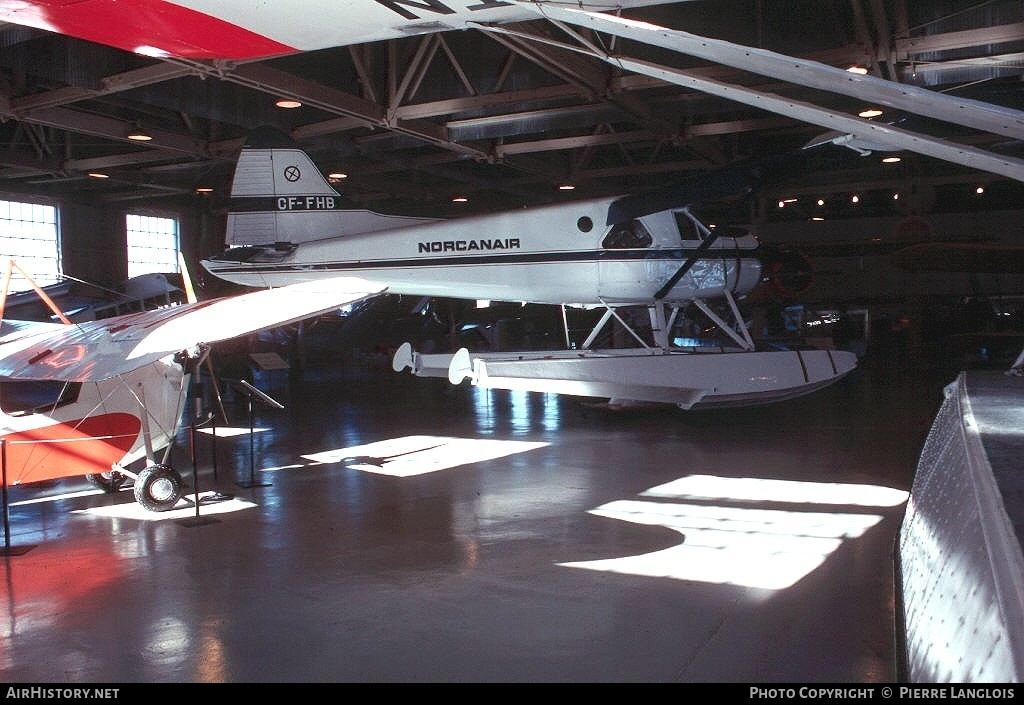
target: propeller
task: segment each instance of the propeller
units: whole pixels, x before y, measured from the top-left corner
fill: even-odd
[[[767,283],[772,297],[785,301],[797,298],[807,293],[814,284],[814,271],[812,263],[805,253],[796,247],[782,244],[761,245],[764,272],[763,281]]]

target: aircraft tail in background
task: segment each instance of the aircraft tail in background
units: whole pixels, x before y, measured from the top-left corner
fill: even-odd
[[[343,209],[341,195],[327,180],[308,154],[277,128],[263,127],[250,133],[238,159],[231,190],[231,205],[227,223],[226,243],[229,247],[251,245],[262,246],[288,243],[294,245],[306,242],[357,233],[364,233],[429,222],[433,219],[382,215],[366,210]]]

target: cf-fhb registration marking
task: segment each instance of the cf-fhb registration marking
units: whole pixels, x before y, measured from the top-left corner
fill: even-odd
[[[335,198],[330,196],[289,196],[289,197],[277,197],[277,208],[282,211],[301,210],[330,210],[335,208]]]

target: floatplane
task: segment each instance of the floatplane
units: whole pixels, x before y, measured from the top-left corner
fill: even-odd
[[[344,207],[342,198],[303,150],[277,129],[261,129],[251,133],[239,156],[233,180],[225,251],[200,262],[211,275],[238,285],[272,290],[318,279],[350,276],[376,283],[390,294],[541,304],[601,311],[586,339],[573,343],[565,330],[566,348],[523,351],[461,349],[443,353],[419,352],[407,341],[394,353],[392,368],[423,377],[442,377],[457,385],[467,380],[477,387],[556,393],[607,399],[609,404],[664,403],[687,409],[763,404],[793,398],[836,383],[857,367],[854,353],[831,349],[759,349],[741,313],[739,302],[761,284],[766,272],[759,241],[751,231],[709,227],[695,214],[693,198],[676,192],[672,205],[653,195],[603,198],[446,220],[382,214]],[[690,310],[699,311],[723,336],[716,345],[679,344],[678,329]],[[628,346],[596,348],[607,325],[624,329]],[[705,180],[696,190],[704,197],[714,189]],[[637,309],[646,311],[643,326],[634,324]],[[735,188],[733,177],[722,181]]]

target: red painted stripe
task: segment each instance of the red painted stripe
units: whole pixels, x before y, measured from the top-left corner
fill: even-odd
[[[18,11],[5,13],[10,21],[41,26],[48,25],[61,33],[135,52],[140,47],[155,47],[172,56],[199,59],[247,59],[295,53],[297,49],[215,17],[161,0],[83,0],[77,3],[63,0],[33,0],[34,11],[25,11],[21,18]],[[39,16],[40,23],[28,20],[29,13]]]
[[[136,416],[126,413],[111,413],[4,435],[6,446],[5,451],[7,483],[11,485],[110,471],[112,463],[121,461],[134,443],[141,428],[141,422]]]

